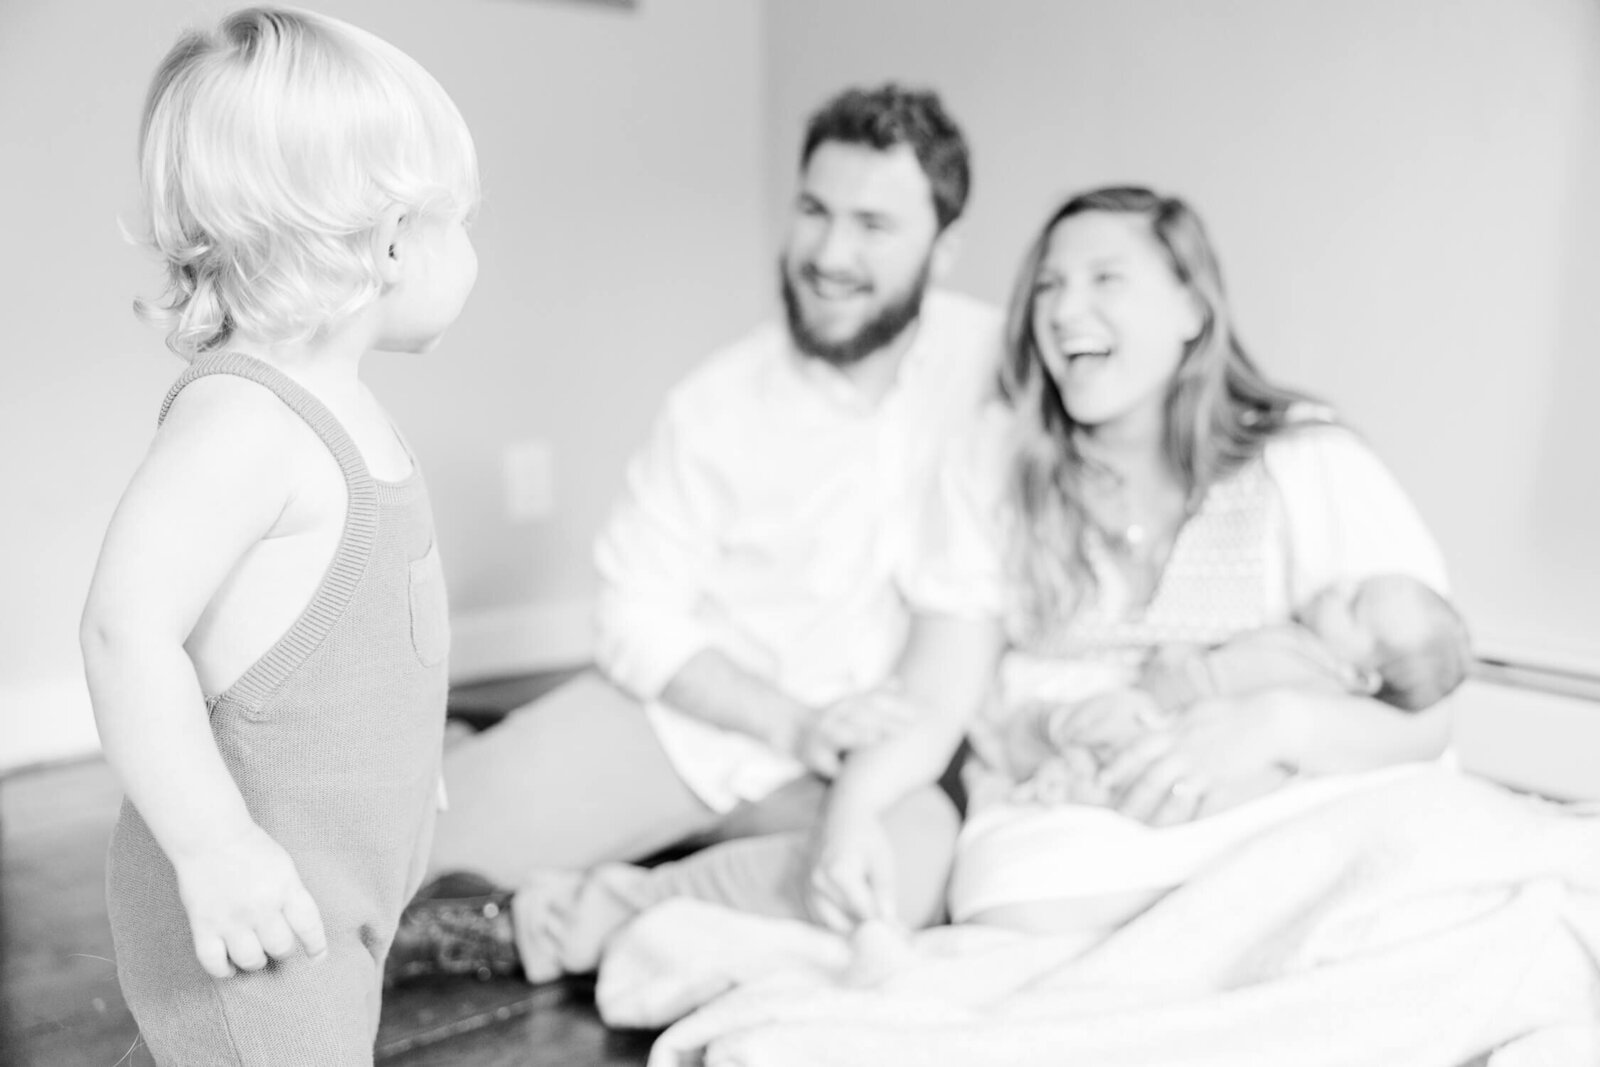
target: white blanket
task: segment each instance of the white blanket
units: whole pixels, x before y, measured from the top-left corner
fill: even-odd
[[[669,1026],[652,1051],[651,1067],[703,1062],[716,1067],[877,1067],[889,1065],[1252,1067],[1453,1067],[1500,1048],[1496,1063],[1561,1067],[1600,1064],[1600,819],[1594,811],[1525,797],[1442,770],[1338,800],[1260,834],[1086,954],[1068,939],[1029,937],[981,927],[942,927],[897,945],[891,934],[870,927],[856,945],[806,924],[753,918],[684,899],[653,908],[614,939],[603,962],[597,994],[602,1015],[614,1026]]]

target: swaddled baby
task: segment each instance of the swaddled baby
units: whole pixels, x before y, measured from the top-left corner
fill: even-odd
[[[1277,688],[1295,688],[1368,695],[1409,712],[1431,707],[1464,680],[1471,655],[1467,627],[1449,602],[1425,583],[1405,575],[1387,574],[1325,588],[1300,611],[1293,622],[1252,630],[1215,647],[1168,646],[1151,655],[1136,685],[1012,718],[1016,726],[1006,740],[1012,772],[1020,783],[1012,799],[1108,805],[1112,799],[1100,773],[1110,758],[1147,731],[1165,729],[1195,703],[1208,698],[1235,697]]]

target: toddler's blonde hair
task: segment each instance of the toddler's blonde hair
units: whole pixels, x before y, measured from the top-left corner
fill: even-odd
[[[334,19],[294,9],[257,7],[229,14],[214,31],[186,33],[171,49],[151,82],[141,123],[140,152],[146,239],[166,263],[167,289],[161,302],[135,301],[138,314],[168,330],[168,346],[187,359],[221,348],[237,333],[271,343],[302,341],[365,307],[381,290],[371,235],[386,212],[399,207],[409,220],[434,215],[466,218],[476,210],[479,192],[476,152],[464,120],[443,88],[408,55],[365,31]]]

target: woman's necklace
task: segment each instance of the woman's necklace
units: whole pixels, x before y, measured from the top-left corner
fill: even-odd
[[[1151,537],[1144,523],[1131,522],[1115,527],[1106,525],[1096,520],[1095,526],[1107,548],[1119,555],[1131,557],[1141,556],[1147,548]]]
[[[1103,479],[1096,479],[1085,498],[1085,516],[1111,563],[1127,582],[1134,603],[1147,603],[1153,596],[1178,535],[1194,508],[1179,487],[1152,487],[1152,491],[1136,493],[1124,476],[1108,471]]]

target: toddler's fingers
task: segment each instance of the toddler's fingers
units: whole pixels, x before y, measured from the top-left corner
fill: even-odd
[[[227,948],[221,937],[214,935],[204,935],[195,938],[195,954],[203,969],[214,978],[227,978],[233,976],[235,970],[229,962]]]
[[[273,916],[259,924],[256,930],[256,935],[261,947],[268,956],[280,960],[287,958],[294,952],[296,945],[295,936],[283,916],[279,914]]]
[[[249,972],[259,971],[266,966],[268,958],[253,930],[246,929],[235,932],[225,938],[228,954],[234,965],[241,970]]]
[[[311,959],[319,959],[326,953],[327,945],[323,923],[316,903],[303,886],[297,885],[291,892],[283,909],[283,916],[294,935],[299,941]]]

